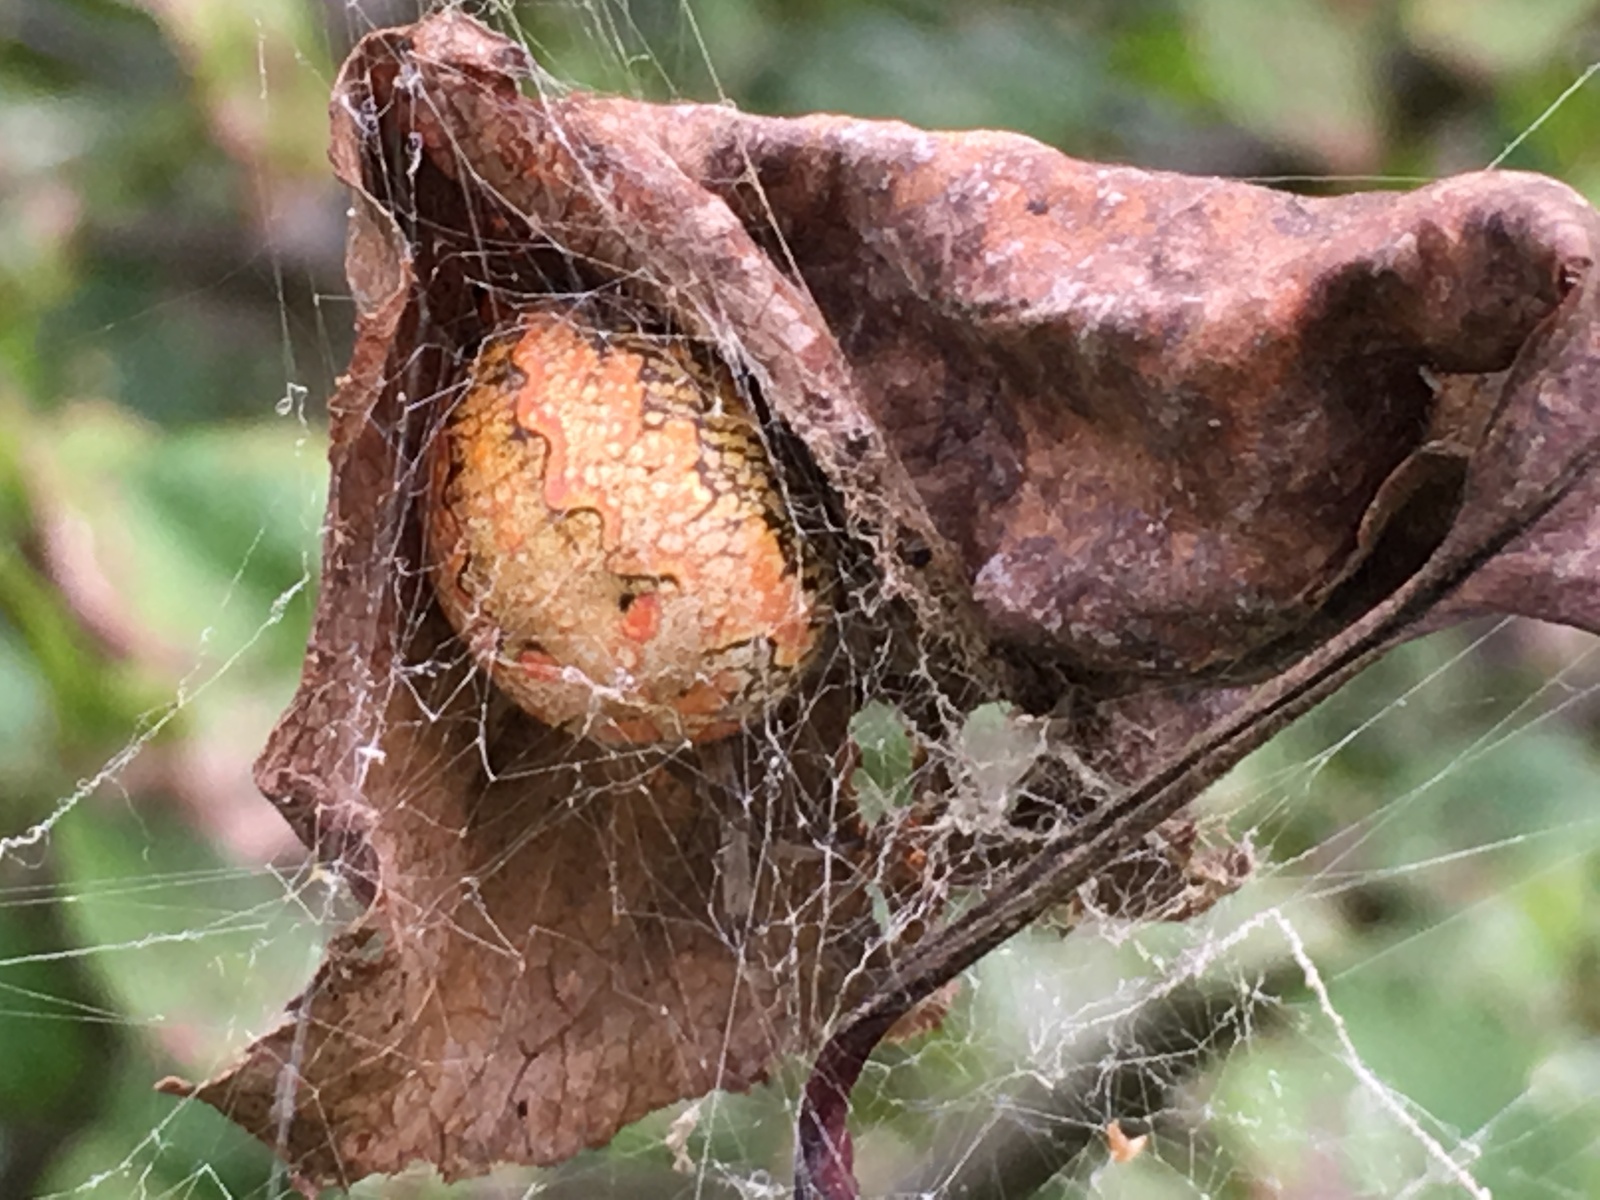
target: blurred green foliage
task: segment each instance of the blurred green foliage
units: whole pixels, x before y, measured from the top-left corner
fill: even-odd
[[[324,484],[321,404],[347,352],[351,309],[339,275],[343,203],[323,165],[324,105],[338,59],[365,29],[416,16],[415,0],[12,0],[0,10],[0,804],[0,1138],[0,1195],[246,1197],[272,1194],[270,1157],[204,1109],[155,1096],[149,1085],[167,1071],[202,1076],[269,1022],[308,974],[329,919],[330,893],[248,783],[248,762],[292,689],[309,616]],[[1191,929],[1151,929],[1117,940],[1025,937],[981,970],[940,1033],[884,1055],[859,1099],[860,1157],[869,1186],[886,1186],[939,1140],[948,1114],[1003,1109],[1008,1088],[1060,1054],[1064,1032],[1201,945],[1230,945],[1217,969],[1244,990],[1289,971],[1281,1022],[1176,1090],[1153,1152],[1122,1168],[1091,1164],[1047,1194],[1128,1197],[1327,1195],[1455,1194],[1425,1137],[1505,1197],[1600,1195],[1600,824],[1593,645],[1552,631],[1512,625],[1476,643],[1461,633],[1408,648],[1253,760],[1207,799],[1206,812],[1256,840],[1262,876]],[[940,126],[1017,128],[1080,155],[1337,189],[1387,178],[1401,184],[1497,162],[1551,173],[1600,199],[1600,84],[1558,99],[1600,55],[1600,0],[1092,0],[1075,2],[544,0],[505,11],[557,78],[652,97],[728,98],[762,112],[837,110]],[[791,1078],[758,1095],[706,1100],[682,1153],[741,1172],[784,1170]],[[551,1195],[660,1195],[673,1176],[665,1113],[542,1182]],[[881,713],[854,731],[887,813],[912,754],[905,732]],[[1319,970],[1331,1015],[1289,953],[1272,912],[1285,913]],[[438,1190],[422,1178],[362,1185],[360,1196],[421,1196]],[[524,1183],[500,1181],[455,1194],[520,1195]],[[1349,1045],[1384,1090],[1356,1079]]]

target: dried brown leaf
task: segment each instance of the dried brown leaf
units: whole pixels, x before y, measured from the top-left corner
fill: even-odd
[[[554,1163],[672,1100],[759,1081],[780,1055],[814,1048],[839,1010],[878,978],[864,888],[873,852],[825,807],[855,699],[848,680],[823,680],[789,747],[793,782],[742,808],[728,796],[764,751],[753,736],[667,758],[610,754],[544,728],[474,682],[422,581],[414,481],[422,448],[477,345],[510,311],[499,297],[597,288],[707,339],[756,382],[774,433],[794,437],[872,596],[840,623],[846,649],[852,618],[970,702],[1007,698],[1060,726],[1057,784],[1066,811],[1092,811],[1092,777],[1131,786],[1247,701],[1241,684],[1275,675],[1353,628],[1433,560],[1432,613],[1399,606],[1380,636],[1493,609],[1600,627],[1600,531],[1595,528],[1594,212],[1560,183],[1510,172],[1464,176],[1412,192],[1311,200],[1241,184],[1078,162],[1015,134],[929,132],[839,117],[758,119],[732,109],[518,92],[537,71],[519,47],[450,9],[411,27],[369,35],[347,61],[334,92],[332,162],[354,197],[347,267],[357,306],[357,349],[331,409],[332,474],[321,599],[299,693],[261,757],[257,781],[309,847],[341,865],[369,906],[280,1026],[196,1093],[278,1148],[308,1186],[429,1161],[455,1177],[504,1161]],[[1152,862],[1167,903],[1203,908],[1216,863],[1181,822],[1169,822]],[[937,987],[939,936],[920,927],[927,975],[902,995]],[[1105,891],[1142,878],[1136,854]]]

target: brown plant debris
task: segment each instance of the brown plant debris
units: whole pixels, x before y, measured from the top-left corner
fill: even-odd
[[[300,689],[259,760],[258,783],[309,847],[341,869],[368,906],[278,1026],[212,1081],[168,1089],[199,1096],[278,1149],[307,1188],[428,1161],[453,1178],[503,1162],[556,1163],[670,1101],[761,1081],[780,1056],[826,1048],[807,1093],[801,1185],[829,1197],[852,1195],[843,1112],[859,1065],[885,1031],[1006,935],[1073,900],[1129,918],[1192,913],[1238,882],[1248,860],[1198,843],[1180,808],[1232,761],[1405,633],[1484,611],[1513,611],[1600,630],[1593,210],[1561,183],[1518,173],[1468,174],[1408,193],[1309,199],[1236,183],[1079,162],[1015,134],[931,132],[840,117],[758,119],[724,106],[660,105],[547,90],[521,48],[449,8],[417,25],[370,34],[347,61],[332,96],[332,163],[353,196],[348,262],[359,340],[330,410],[332,468],[322,592]],[[433,598],[424,526],[428,457],[484,346],[531,305],[580,297],[616,314],[615,328],[694,341],[736,382],[796,528],[836,574],[828,643],[802,684],[730,736],[671,748],[600,744],[542,724],[490,685]],[[858,712],[885,697],[908,725],[872,745],[904,750],[909,778],[868,779],[874,808],[859,808]],[[1007,715],[986,735],[1010,757],[996,774],[963,770],[944,714],[984,709]],[[946,923],[939,904],[950,886],[979,899]],[[883,933],[873,904],[913,916]]]

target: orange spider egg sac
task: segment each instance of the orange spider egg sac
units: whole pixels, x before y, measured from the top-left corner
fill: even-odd
[[[829,612],[813,560],[789,519],[755,423],[726,369],[703,366],[682,339],[602,332],[556,310],[523,313],[509,334],[492,336],[474,362],[466,392],[449,413],[429,449],[427,531],[430,576],[444,613],[497,686],[520,707],[547,724],[612,743],[704,742],[730,735],[788,693],[816,651]]]

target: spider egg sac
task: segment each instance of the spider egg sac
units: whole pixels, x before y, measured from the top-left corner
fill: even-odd
[[[755,422],[727,370],[698,362],[683,339],[601,331],[558,311],[532,310],[487,341],[473,364],[465,393],[449,412],[428,450],[427,551],[431,578],[442,609],[474,657],[508,698],[544,723],[610,743],[705,742],[728,736],[788,694],[817,649],[829,612],[815,565],[786,510]]]

